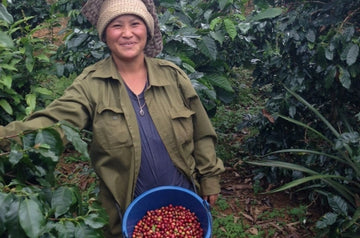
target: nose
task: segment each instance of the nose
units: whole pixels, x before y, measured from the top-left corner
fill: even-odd
[[[123,37],[131,37],[132,36],[132,32],[130,27],[128,26],[124,26],[122,34]]]

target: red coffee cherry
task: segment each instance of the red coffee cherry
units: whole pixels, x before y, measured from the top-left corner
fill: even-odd
[[[174,206],[170,204],[170,205],[162,207],[158,209],[148,211],[141,220],[140,219],[134,228],[132,238],[203,238],[203,231],[200,224],[199,220],[196,215],[188,209],[182,206]]]

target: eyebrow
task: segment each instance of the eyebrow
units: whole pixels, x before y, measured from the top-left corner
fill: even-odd
[[[136,21],[140,20],[138,21],[143,21],[142,18],[135,15],[130,14],[126,14],[126,15],[131,17],[130,21],[129,19],[130,22]],[[111,22],[122,22],[124,21],[119,18],[122,16],[120,16],[116,18]]]

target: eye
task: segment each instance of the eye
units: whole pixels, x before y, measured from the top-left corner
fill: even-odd
[[[120,22],[116,21],[112,22],[109,24],[109,27],[114,28],[118,28],[122,27],[122,24]]]

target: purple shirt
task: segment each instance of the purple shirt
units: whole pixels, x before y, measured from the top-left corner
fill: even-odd
[[[137,117],[141,141],[141,165],[135,189],[135,197],[152,188],[167,185],[178,186],[192,190],[194,190],[191,182],[176,168],[169,155],[161,139],[149,113],[146,104],[145,105],[144,91],[137,97],[128,87],[127,89]],[[143,117],[140,113],[140,104],[144,112]]]

